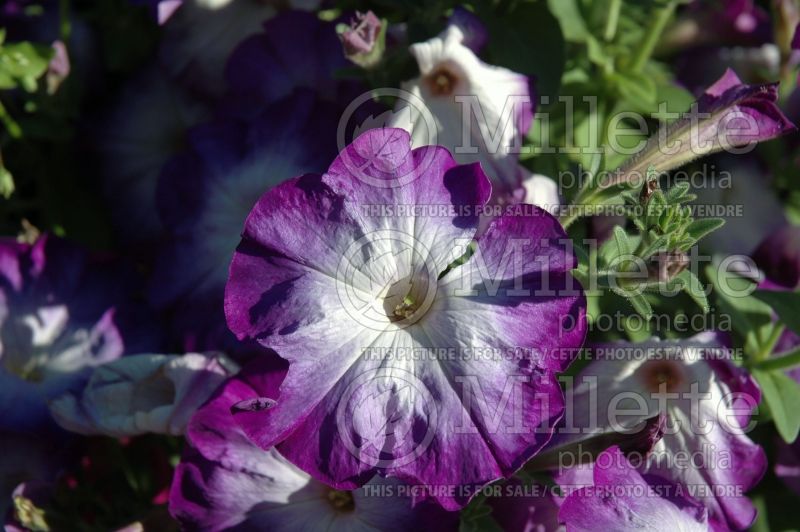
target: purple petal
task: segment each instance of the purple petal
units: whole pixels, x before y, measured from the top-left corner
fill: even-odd
[[[625,530],[644,529],[656,531],[691,530],[707,530],[707,516],[705,510],[695,503],[685,500],[679,502],[660,497],[628,461],[618,447],[612,447],[599,456],[594,468],[593,486],[582,488],[569,495],[563,503],[559,515],[560,519],[567,524],[568,530],[587,531],[606,528],[610,530]]]
[[[766,276],[767,280],[780,288],[794,290],[800,283],[800,227],[787,225],[770,234],[753,253],[753,259]]]
[[[455,526],[456,514],[448,514],[429,505],[418,505],[412,508],[410,496],[402,494],[400,483],[394,481],[377,479],[364,488],[350,493],[338,492],[314,480],[287,461],[274,449],[265,451],[253,444],[235,424],[230,410],[231,406],[249,398],[258,389],[268,394],[276,391],[285,374],[285,364],[279,359],[265,357],[250,364],[235,378],[228,381],[192,419],[187,435],[190,444],[177,467],[170,494],[170,512],[183,526],[209,530],[234,529],[307,529],[344,527],[357,522],[367,522],[373,527],[388,530],[405,530],[436,525],[448,529]]]

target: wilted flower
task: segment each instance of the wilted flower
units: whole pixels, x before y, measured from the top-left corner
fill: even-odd
[[[691,494],[708,508],[709,520],[712,526],[740,529],[748,527],[755,517],[755,509],[743,493],[754,486],[766,469],[766,458],[762,449],[746,436],[751,410],[759,404],[760,392],[752,378],[729,360],[727,351],[714,334],[705,333],[686,340],[627,344],[623,343],[595,346],[591,351],[597,358],[575,377],[575,386],[568,386],[566,426],[559,429],[551,445],[562,449],[577,444],[588,445],[593,437],[604,434],[636,432],[648,418],[664,413],[668,421],[663,436],[639,465],[642,473],[661,477],[692,490]],[[692,463],[680,463],[680,456],[692,456]]]
[[[665,484],[660,479],[644,478],[628,460],[618,446],[613,446],[599,455],[594,465],[591,483],[570,493],[563,502],[559,514],[560,520],[565,523],[569,531],[619,530],[680,531],[708,531],[708,514],[704,507],[686,495],[683,487]]]
[[[66,79],[70,72],[70,61],[68,51],[65,44],[58,40],[52,43],[54,54],[48,66],[48,70],[46,76],[48,93],[53,94],[57,91],[62,82]]]
[[[437,144],[448,148],[460,164],[480,162],[492,182],[495,196],[508,197],[521,186],[524,171],[518,163],[523,137],[530,128],[533,112],[531,83],[527,77],[504,68],[485,64],[464,43],[465,36],[462,27],[451,25],[442,34],[427,41],[411,45],[410,51],[417,61],[421,77],[403,84],[403,88],[425,104],[424,110],[403,101],[398,102],[398,112],[392,125],[409,129],[414,147]],[[435,124],[435,131],[430,131],[431,123],[425,113],[430,113]]]
[[[224,304],[228,323],[239,338],[254,338],[290,361],[290,369],[277,397],[263,396],[237,406],[238,419],[250,436],[264,449],[279,443],[283,455],[313,476],[339,489],[355,489],[378,472],[416,483],[477,486],[512,473],[547,442],[550,424],[561,416],[562,394],[554,375],[565,368],[582,343],[585,330],[585,299],[569,274],[576,257],[565,247],[563,230],[553,217],[531,205],[522,213],[495,218],[477,242],[473,256],[461,265],[454,264],[475,234],[482,206],[489,200],[489,182],[478,164],[458,166],[445,148],[433,146],[412,150],[408,133],[399,129],[374,129],[363,134],[334,160],[326,174],[300,176],[268,191],[252,210],[230,269]],[[473,493],[466,489],[429,494],[451,510],[463,506]]]
[[[237,365],[221,354],[188,353],[183,355],[168,355],[146,354],[127,356],[95,369],[84,390],[59,396],[50,402],[50,410],[59,425],[69,431],[87,435],[97,434],[120,437],[150,433],[182,435],[191,416],[226,379],[238,370]]]
[[[367,530],[455,529],[457,514],[449,513],[428,504],[420,504],[413,507],[411,498],[399,490],[400,482],[376,479],[363,488],[352,491],[334,489],[314,479],[288,461],[274,448],[265,451],[253,443],[236,424],[230,410],[230,406],[264,391],[276,392],[286,372],[286,365],[282,361],[264,357],[251,363],[236,377],[228,381],[192,419],[187,430],[188,445],[176,470],[170,494],[170,512],[184,527],[215,531],[232,529],[289,530]]]

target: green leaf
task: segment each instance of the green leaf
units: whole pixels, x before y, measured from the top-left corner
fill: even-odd
[[[656,236],[655,232],[651,232],[651,242],[637,255],[643,259],[649,259],[653,254],[666,249],[669,240],[667,235]]]
[[[579,43],[585,42],[590,33],[585,22],[584,18],[577,0],[548,0],[548,5],[552,14],[558,20],[566,40]]]
[[[617,247],[618,252],[618,256],[627,256],[632,255],[633,251],[632,247],[630,243],[629,238],[626,232],[619,226],[615,226],[613,231],[615,240]]]
[[[46,71],[53,54],[53,49],[47,46],[25,42],[16,43],[5,45],[0,53],[0,68],[9,75],[16,78],[31,77],[38,78]]]
[[[720,270],[718,266],[708,265],[705,271],[714,288],[713,293],[721,310],[729,315],[734,330],[744,338],[746,352],[751,355],[758,353],[763,340],[767,335],[773,324],[771,307],[752,296],[735,297],[720,288],[723,283],[727,285],[738,292],[745,292],[746,286],[754,284],[750,280],[742,278],[734,273]]]
[[[779,291],[765,290],[757,290],[751,295],[770,306],[778,315],[781,321],[789,328],[796,333],[800,334],[800,292]]]
[[[796,349],[796,350],[775,355],[771,358],[766,359],[758,363],[756,367],[759,369],[767,371],[772,370],[784,370],[792,368],[796,366],[800,366],[800,348]]]
[[[615,84],[621,98],[630,104],[635,110],[643,112],[649,111],[656,103],[657,92],[655,83],[652,78],[644,74],[627,72],[614,74],[610,76],[611,81]]]
[[[756,369],[753,373],[761,388],[764,399],[771,413],[778,432],[787,443],[793,443],[800,431],[800,385],[790,377],[781,372],[769,372]]]
[[[689,182],[682,182],[676,184],[666,192],[665,197],[668,204],[674,204],[679,203],[681,199],[685,196],[688,191],[690,187]]]
[[[685,232],[693,238],[693,239],[698,240],[724,225],[725,220],[721,218],[705,218],[703,219],[695,220],[690,223]]]
[[[644,295],[645,294],[636,294],[626,298],[630,302],[636,312],[646,319],[649,320],[652,316],[653,311],[651,306]]]
[[[685,292],[699,305],[705,315],[708,313],[710,308],[704,288],[697,277],[692,271],[687,269],[683,271],[675,277],[675,281],[677,281]]]
[[[15,186],[12,174],[4,167],[0,165],[0,195],[7,199],[12,195],[15,189]]]

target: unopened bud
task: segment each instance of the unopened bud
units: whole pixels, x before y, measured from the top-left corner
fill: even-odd
[[[378,63],[381,58],[384,49],[385,31],[384,24],[371,10],[364,14],[359,12],[349,26],[341,25],[337,29],[346,57],[356,64],[365,68],[371,67]]]

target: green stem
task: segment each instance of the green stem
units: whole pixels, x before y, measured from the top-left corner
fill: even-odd
[[[756,364],[755,368],[766,371],[781,370],[786,370],[800,365],[800,349],[764,360]]]
[[[608,15],[606,19],[606,24],[604,34],[604,39],[609,42],[613,40],[616,34],[620,11],[621,11],[622,0],[611,0],[609,7]]]
[[[650,23],[646,29],[644,37],[638,47],[630,68],[631,72],[640,72],[646,63],[650,58],[666,26],[676,7],[676,1],[672,0],[669,4],[662,8],[656,10]]]

